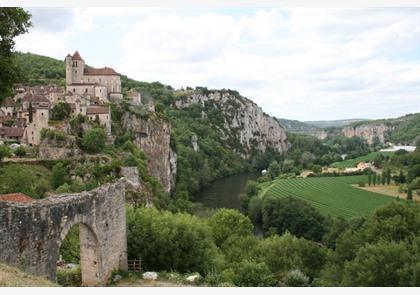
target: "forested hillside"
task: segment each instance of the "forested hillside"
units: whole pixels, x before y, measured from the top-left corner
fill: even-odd
[[[157,82],[139,82],[122,75],[121,80],[124,94],[130,89],[135,89],[141,93],[143,103],[153,102],[157,113],[162,117],[168,119],[171,124],[171,147],[177,154],[177,170],[176,191],[177,199],[190,199],[200,188],[221,177],[255,169],[265,168],[274,159],[280,157],[279,149],[275,150],[270,144],[265,142],[265,136],[258,130],[253,130],[253,137],[260,138],[260,142],[255,142],[244,151],[239,132],[243,126],[230,126],[233,114],[231,109],[225,110],[219,105],[205,106],[199,103],[194,103],[182,108],[175,107],[175,102],[193,95],[209,95],[213,93],[230,94],[229,102],[235,104],[235,100],[239,103],[245,103],[251,108],[250,112],[258,110],[257,106],[235,91],[227,90],[211,90],[201,87],[176,90],[170,86]],[[22,83],[35,84],[41,84],[56,83],[64,85],[64,61],[29,53],[17,53],[16,58],[19,66],[25,74]],[[282,145],[287,145],[284,132],[282,138]],[[261,112],[261,116],[271,120],[269,116]],[[274,127],[281,130],[280,125],[276,122]],[[260,145],[264,144],[264,150],[258,149]]]

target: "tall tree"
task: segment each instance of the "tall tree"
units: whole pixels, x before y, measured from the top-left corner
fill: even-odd
[[[391,181],[391,172],[390,168],[387,168],[386,172],[387,178],[387,184],[390,185]]]
[[[7,7],[0,7],[0,100],[7,96],[12,94],[13,85],[20,77],[19,71],[14,61],[13,52],[15,43],[13,39],[17,36],[26,33],[31,25],[30,19],[31,15],[21,8]]]
[[[387,178],[387,177],[386,173],[382,173],[382,180],[381,178],[382,182],[382,185],[385,185]]]
[[[32,101],[31,103],[30,101],[28,110],[29,116],[28,114],[29,123],[32,123],[33,121],[33,110]]]
[[[370,172],[368,175],[368,185],[371,186],[372,182],[372,175]]]

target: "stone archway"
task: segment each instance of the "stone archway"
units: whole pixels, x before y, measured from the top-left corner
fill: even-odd
[[[54,281],[56,277],[56,260],[60,246],[71,227],[78,223],[80,228],[82,284],[88,286],[102,285],[107,282],[113,270],[127,268],[126,222],[125,211],[125,185],[122,179],[112,184],[108,184],[91,191],[77,194],[66,194],[47,198],[29,203],[0,202],[0,261],[20,268],[33,274],[45,276]]]

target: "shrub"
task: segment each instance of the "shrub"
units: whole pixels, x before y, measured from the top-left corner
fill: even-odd
[[[365,187],[366,186],[365,182],[362,182],[362,181],[358,183],[358,186],[361,187]]]
[[[242,236],[252,235],[253,226],[249,218],[240,213],[239,211],[231,209],[220,209],[210,218],[209,223],[211,229],[213,234],[214,240],[217,246],[221,246],[227,239],[229,237],[233,235]]]
[[[54,120],[58,120],[60,121],[69,117],[71,113],[71,105],[65,102],[60,102],[54,106],[51,111],[51,119]]]
[[[63,184],[65,183],[67,174],[66,168],[64,166],[62,162],[59,162],[53,166],[52,171],[52,177],[51,181],[53,188],[57,188]]]
[[[41,131],[41,140],[48,138],[46,139],[48,139],[60,141],[65,141],[66,137],[66,135],[62,132],[57,130],[47,129],[43,128]]]
[[[1,161],[6,157],[7,157],[11,155],[11,151],[9,147],[3,144],[0,144],[0,161]]]
[[[143,262],[143,266],[145,270],[152,270],[156,271],[167,270],[177,271],[182,273],[191,272],[198,272],[203,274],[207,271],[216,268],[219,255],[212,239],[211,231],[205,221],[191,215],[179,213],[175,214],[166,211],[160,212],[153,208],[140,208],[134,209],[128,206],[127,213],[127,234],[128,254],[129,258],[141,258]]]
[[[287,231],[299,237],[319,241],[321,240],[326,230],[325,219],[320,213],[310,205],[304,201],[291,197],[281,198],[270,196],[264,198],[262,206],[262,212],[263,228],[266,233],[271,228],[275,229],[278,234],[282,234]]]
[[[261,287],[274,286],[276,282],[274,276],[271,272],[267,265],[263,262],[258,263],[253,261],[247,261],[247,260],[237,264],[234,268],[235,275],[234,280],[235,285],[239,286],[250,287]]]
[[[106,135],[105,131],[101,128],[93,128],[85,133],[83,136],[82,141],[82,148],[88,152],[91,153],[97,153],[103,151],[104,147],[105,147]]]
[[[65,269],[57,271],[57,283],[61,285],[61,286],[70,287],[74,287],[81,286],[82,281],[81,278],[81,271],[80,267],[78,267],[74,269]]]
[[[289,287],[302,287],[309,286],[309,277],[307,277],[304,273],[299,270],[293,270],[289,272],[288,272],[284,278],[282,280],[280,284]]]
[[[22,146],[20,146],[14,150],[14,154],[19,157],[24,157],[26,154],[26,149]]]

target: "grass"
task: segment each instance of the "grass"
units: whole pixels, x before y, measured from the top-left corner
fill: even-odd
[[[45,278],[32,275],[29,274],[17,269],[17,268],[6,265],[0,263],[0,287],[57,287],[58,285],[52,282]]]
[[[261,190],[261,197],[268,195],[276,196],[281,198],[290,196],[298,198],[308,202],[323,214],[338,217],[350,218],[370,215],[378,207],[395,200],[395,198],[381,194],[360,189],[351,185],[361,182],[367,183],[367,175],[361,175],[359,176],[325,177],[313,178],[278,179],[271,182],[269,186],[265,185]]]
[[[374,160],[377,155],[381,154],[385,156],[390,156],[395,152],[372,152],[367,155],[355,158],[333,163],[330,167],[337,168],[348,168],[355,167],[360,162],[369,162]]]

